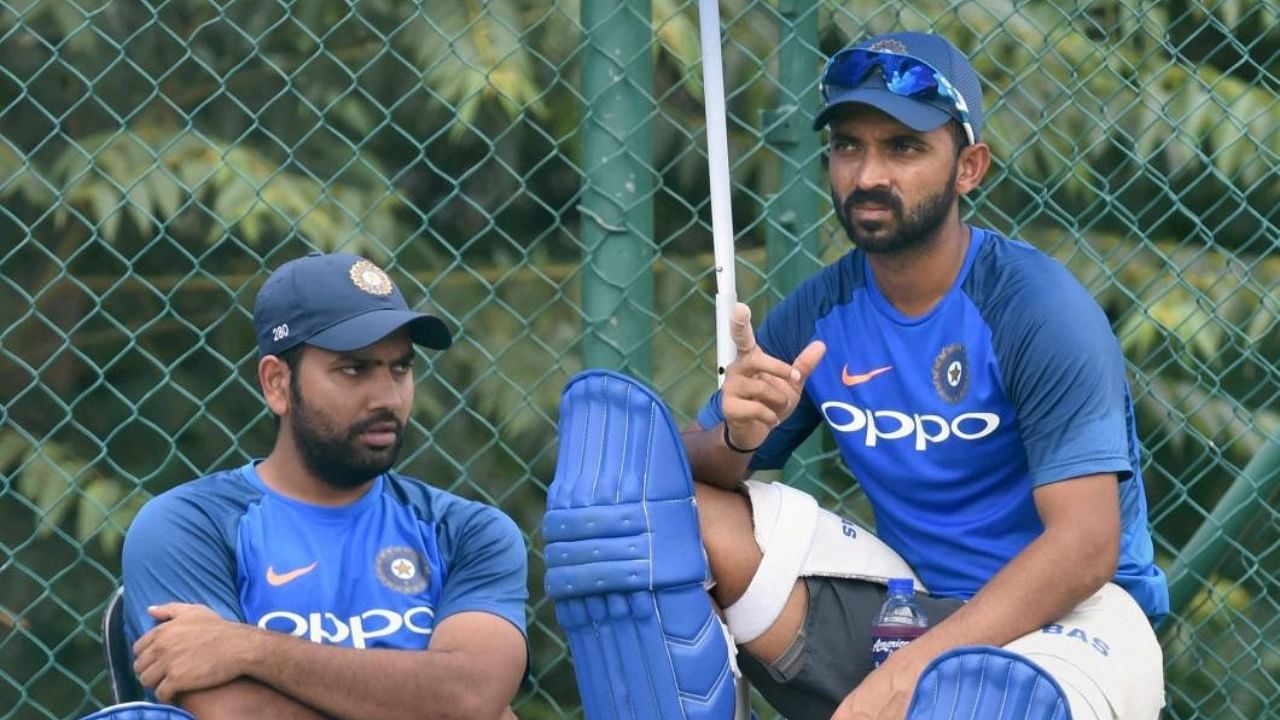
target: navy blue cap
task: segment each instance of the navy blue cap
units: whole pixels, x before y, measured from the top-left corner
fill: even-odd
[[[867,50],[911,56],[928,64],[941,73],[956,89],[964,99],[976,142],[980,138],[983,121],[982,92],[979,79],[965,55],[942,36],[916,32],[897,32],[868,38],[853,47]],[[851,88],[833,87],[830,91],[829,99],[815,118],[813,128],[817,131],[829,123],[837,106],[852,103],[866,104],[890,115],[906,126],[920,132],[927,132],[939,127],[949,120],[960,120],[946,99],[924,99],[900,96],[889,91],[880,72],[872,71],[860,85]]]
[[[277,355],[302,343],[337,352],[346,352],[372,345],[398,329],[407,326],[414,343],[431,348],[444,349],[451,345],[451,334],[443,322],[435,316],[410,310],[400,292],[381,268],[366,259],[348,253],[312,254],[284,263],[271,274],[258,292],[253,314],[260,354]]]

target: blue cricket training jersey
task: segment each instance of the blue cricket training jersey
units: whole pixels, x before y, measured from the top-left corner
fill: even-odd
[[[797,411],[771,433],[750,464],[753,469],[777,469],[820,422],[830,428],[846,462],[871,501],[878,534],[911,565],[933,595],[969,598],[1043,530],[1031,493],[1035,487],[1091,473],[1118,473],[1122,530],[1119,563],[1114,581],[1127,590],[1155,623],[1169,611],[1165,574],[1155,565],[1139,462],[1139,447],[1122,354],[1104,314],[1083,287],[1056,261],[1026,244],[974,227],[965,262],[952,288],[930,312],[917,318],[903,315],[879,292],[864,253],[855,249],[808,280],[771,312],[756,334],[763,351],[790,362],[813,340],[823,340],[828,350],[808,380]],[[718,391],[697,416],[705,429],[723,420]]]
[[[264,484],[253,463],[186,483],[151,500],[141,511],[127,533],[123,553],[126,631],[130,644],[155,625],[145,608],[173,601],[207,605],[222,617],[322,643],[358,648],[426,649],[436,624],[458,612],[477,611],[498,615],[525,632],[526,554],[522,536],[512,520],[496,508],[467,500],[391,472],[378,477],[362,498],[342,507],[316,506],[283,496]]]

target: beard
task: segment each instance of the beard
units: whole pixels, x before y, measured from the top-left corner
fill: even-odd
[[[397,459],[403,440],[403,426],[397,417],[388,410],[384,410],[353,425],[343,432],[319,412],[304,403],[300,394],[294,390],[292,400],[293,412],[290,424],[294,440],[304,464],[312,474],[331,487],[342,490],[357,488],[390,469]],[[389,446],[375,449],[364,445],[360,440],[361,433],[378,423],[395,423],[396,441]]]
[[[899,254],[928,244],[947,217],[957,199],[954,185],[958,169],[958,160],[953,165],[948,181],[939,192],[925,198],[907,215],[901,199],[886,188],[863,191],[854,189],[841,203],[831,189],[833,207],[838,209],[837,216],[849,239],[867,254]],[[892,220],[856,222],[852,216],[854,205],[872,203],[884,206],[891,211]]]

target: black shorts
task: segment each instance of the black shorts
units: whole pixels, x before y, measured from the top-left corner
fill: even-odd
[[[885,586],[870,582],[822,577],[804,578],[809,595],[806,619],[792,644],[771,664],[765,664],[744,651],[739,653],[738,662],[743,672],[767,700],[789,720],[828,720],[842,701],[871,670],[871,627],[887,593]],[[964,601],[954,598],[932,598],[917,594],[917,599],[932,626],[942,621],[962,605]]]

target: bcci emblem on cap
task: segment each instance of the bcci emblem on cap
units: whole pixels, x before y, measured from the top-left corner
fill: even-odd
[[[904,55],[908,55],[908,50],[905,44],[898,40],[890,38],[878,40],[867,49],[874,52],[890,53]]]
[[[358,288],[372,295],[383,296],[391,294],[393,287],[390,279],[384,271],[369,261],[362,259],[352,265],[349,274],[352,281]]]
[[[407,594],[416,594],[426,589],[430,576],[430,569],[417,552],[410,548],[402,546],[391,546],[380,551],[375,562],[376,575],[382,584],[395,591]]]

